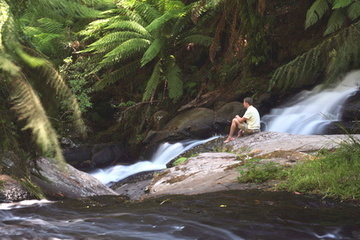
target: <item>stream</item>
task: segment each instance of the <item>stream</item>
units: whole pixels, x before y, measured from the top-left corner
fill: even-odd
[[[243,190],[212,193],[193,196],[170,196],[153,199],[147,199],[140,202],[125,202],[117,196],[105,196],[82,199],[75,199],[52,202],[47,200],[35,201],[24,201],[17,203],[0,203],[0,240],[15,239],[44,239],[48,240],[67,239],[110,239],[147,239],[166,240],[171,239],[226,240],[247,239],[252,240],[275,239],[280,240],[297,239],[301,240],[322,239],[360,239],[360,208],[349,203],[333,202],[313,196],[282,192],[268,192],[257,190]],[[268,131],[276,131],[303,134],[318,134],[328,122],[341,118],[341,104],[350,96],[357,91],[360,82],[359,71],[348,75],[339,85],[322,91],[319,86],[311,91],[305,91],[296,96],[285,106],[281,106],[263,118]],[[105,184],[118,181],[139,172],[164,169],[167,163],[189,149],[218,137],[218,136],[203,140],[189,140],[172,144],[168,143],[161,144],[151,159],[127,166],[120,165],[96,170],[90,174]]]
[[[304,240],[319,239],[360,239],[360,215],[359,208],[346,203],[335,203],[313,197],[281,192],[267,192],[255,190],[244,191],[230,191],[192,196],[171,196],[138,202],[122,202],[115,196],[108,196],[52,202],[46,201],[27,201],[10,204],[0,204],[0,219],[1,239],[82,239],[86,240],[95,239],[132,239],[136,240],[147,239],[185,239],[221,240],[252,239],[275,239],[279,240],[298,239]]]

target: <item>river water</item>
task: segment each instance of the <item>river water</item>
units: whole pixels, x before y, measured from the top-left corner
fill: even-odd
[[[360,86],[360,71],[354,71],[349,73],[337,84],[333,86],[325,88],[321,85],[317,86],[310,91],[306,90],[302,91],[294,96],[285,104],[276,108],[272,109],[270,113],[266,115],[262,118],[266,131],[283,132],[298,134],[322,134],[326,126],[332,122],[341,120],[343,104],[347,99],[358,91]]]
[[[330,201],[321,200],[314,197],[280,192],[266,192],[255,190],[249,191],[230,191],[192,196],[170,196],[138,202],[124,202],[113,196],[106,196],[87,199],[69,200],[53,202],[45,201],[27,201],[15,204],[0,204],[0,219],[1,239],[115,239],[154,239],[158,240],[181,239],[227,240],[232,239],[275,239],[279,240],[298,239],[310,240],[315,239],[360,239],[360,215],[359,208],[346,203],[334,203]]]
[[[0,204],[0,239],[46,239],[50,240],[61,239],[153,239],[157,240],[180,239],[218,240],[247,239],[253,240],[272,239],[284,240],[293,239],[360,239],[360,207],[345,203],[336,203],[294,193],[268,192],[254,190],[248,191],[243,190],[204,194],[193,196],[172,196],[135,202],[126,202],[115,196],[108,196],[51,202],[47,201],[25,201],[18,203]],[[317,88],[312,91],[303,92],[289,105],[275,109],[264,119],[269,131],[293,132],[294,129],[301,129],[300,134],[312,134],[328,121],[339,119],[339,106],[358,89],[360,80],[358,71],[356,74],[351,74],[335,88],[319,92]],[[190,140],[173,144],[165,143],[159,146],[152,159],[127,166],[116,166],[97,170],[91,173],[105,184],[118,181],[139,172],[166,168],[167,163],[185,151],[215,138],[204,139],[206,140]],[[300,124],[306,120],[310,129]],[[279,120],[288,119],[285,123]]]

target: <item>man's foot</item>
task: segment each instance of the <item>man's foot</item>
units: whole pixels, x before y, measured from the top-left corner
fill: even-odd
[[[244,136],[244,131],[243,130],[239,130],[237,137],[241,137]]]
[[[223,142],[226,143],[227,143],[231,141],[236,140],[234,138],[230,137],[228,138]]]

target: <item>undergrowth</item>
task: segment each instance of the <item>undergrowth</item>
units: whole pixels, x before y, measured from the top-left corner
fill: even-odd
[[[329,197],[342,200],[360,200],[360,190],[359,186],[360,178],[360,140],[348,134],[348,139],[335,150],[320,150],[318,157],[314,160],[310,160],[303,163],[294,165],[293,167],[287,168],[275,163],[266,163],[268,164],[259,163],[260,160],[254,159],[239,167],[239,171],[241,175],[238,179],[241,182],[249,182],[262,183],[272,179],[282,180],[276,187],[277,189],[295,192],[319,194],[325,197]]]
[[[267,181],[271,179],[281,179],[285,177],[286,177],[286,172],[284,167],[279,165],[279,164],[273,162],[267,163],[260,163],[260,159],[252,159],[247,162],[243,165],[238,167],[238,171],[240,172],[240,176],[238,177],[238,181],[241,182],[246,182],[262,183]]]
[[[360,200],[360,190],[359,186],[360,176],[360,141],[349,135],[348,140],[344,143],[335,151],[323,151],[317,159],[313,161],[308,161],[302,164],[296,166],[289,171],[289,175],[286,181],[279,186],[281,188],[290,191],[305,192],[321,194],[325,197],[331,197],[346,200]]]

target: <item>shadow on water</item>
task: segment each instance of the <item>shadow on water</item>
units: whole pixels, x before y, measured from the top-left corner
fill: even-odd
[[[214,239],[218,240],[227,239],[351,239],[360,239],[360,216],[358,207],[345,203],[337,203],[318,199],[314,197],[278,192],[267,192],[256,190],[248,191],[231,191],[197,195],[198,196],[170,196],[138,202],[125,202],[115,196],[107,196],[78,200],[69,200],[51,203],[41,203],[21,208],[12,207],[7,210],[0,210],[1,221],[0,227],[3,239],[45,239],[207,239]]]

